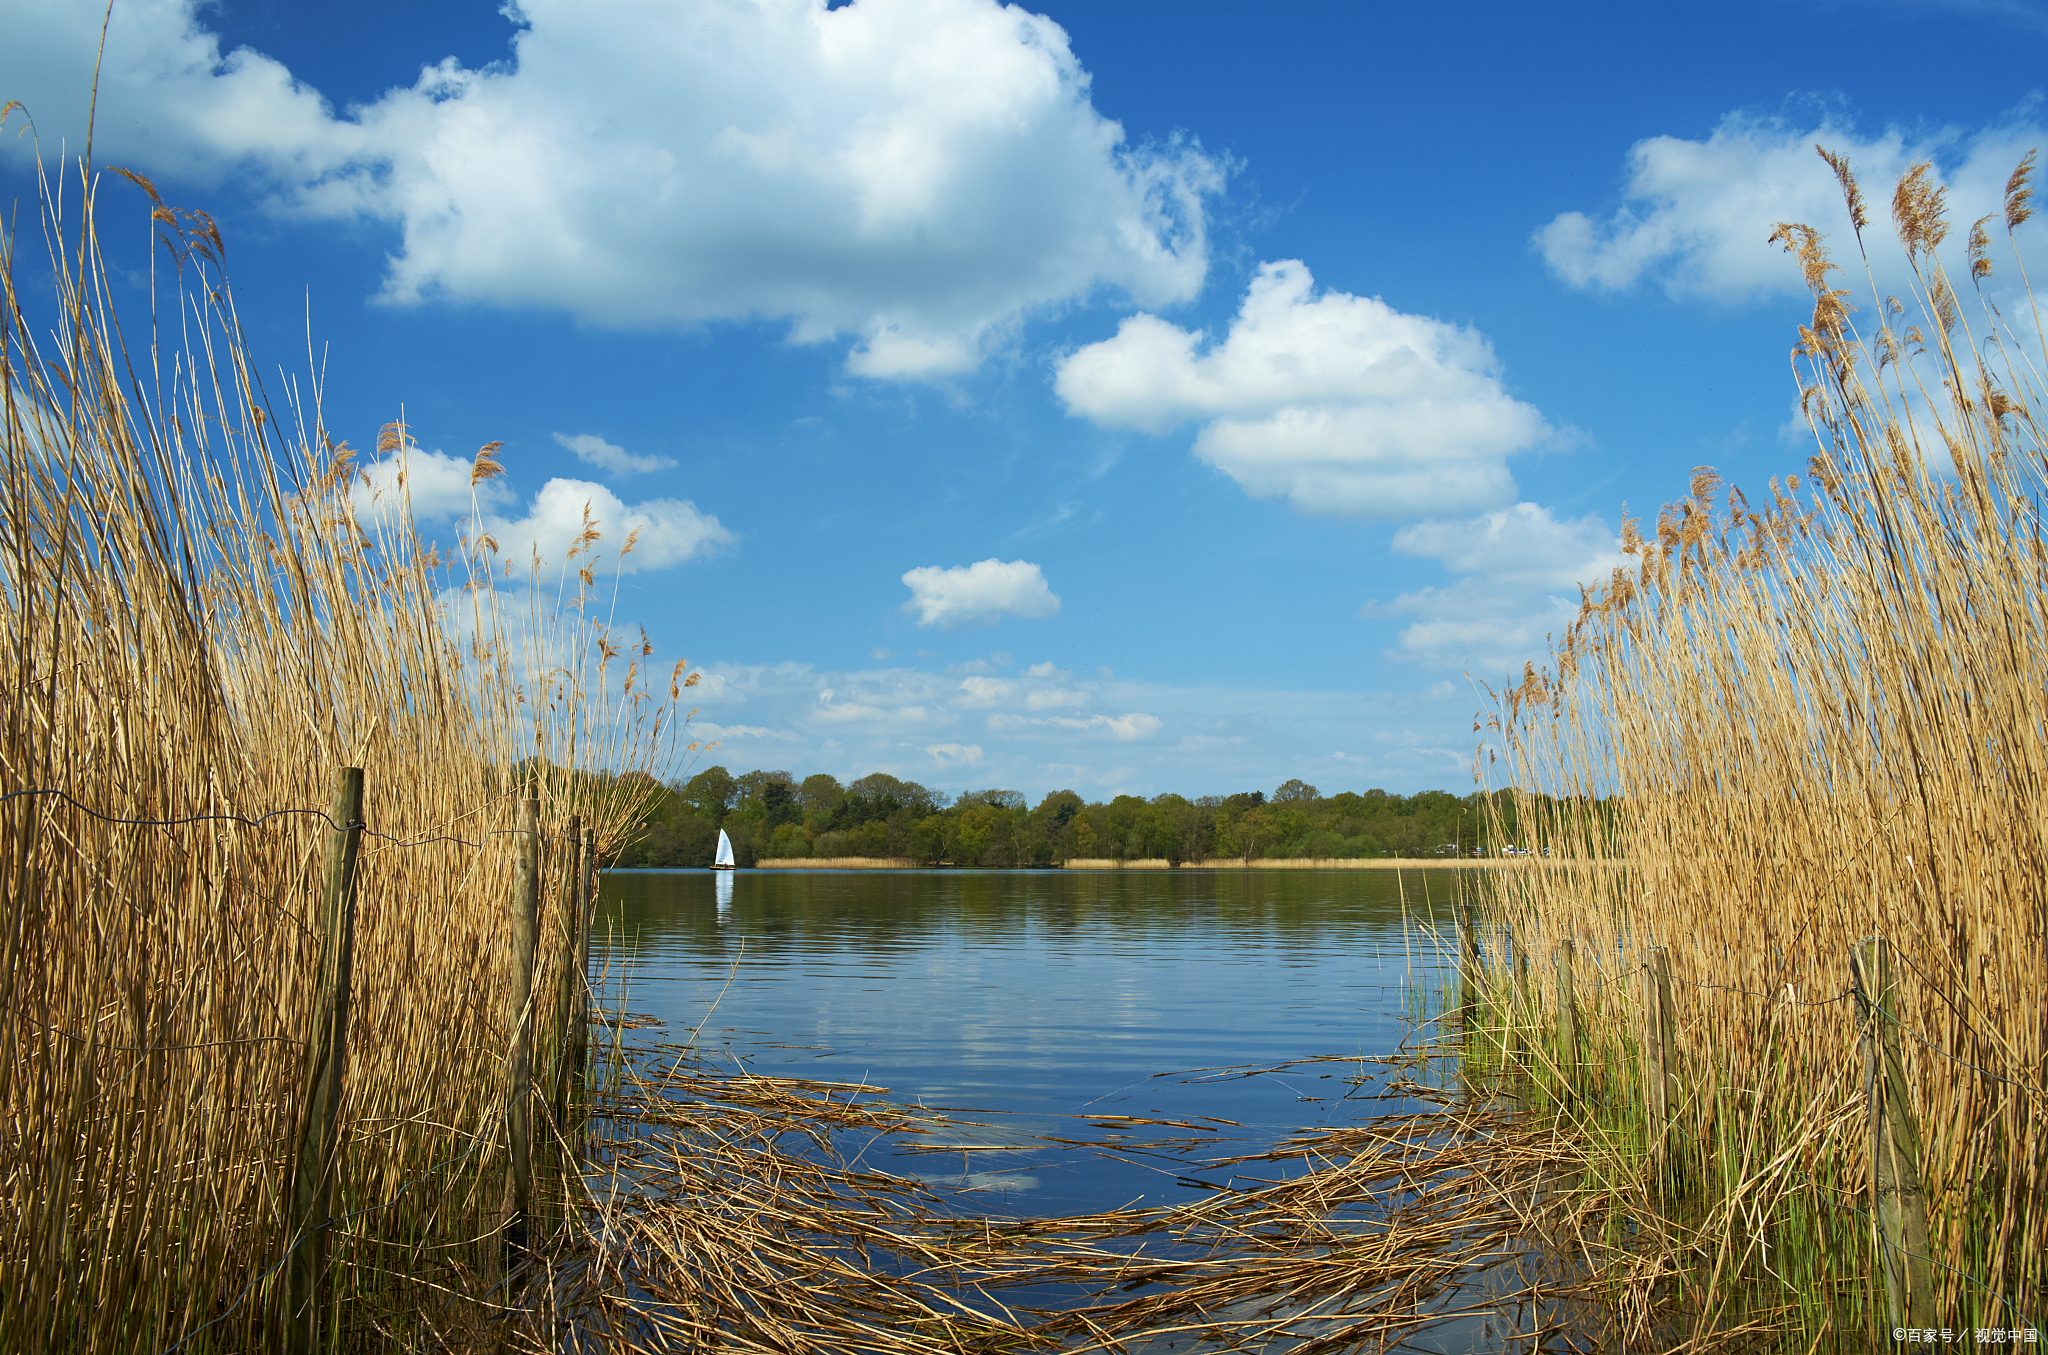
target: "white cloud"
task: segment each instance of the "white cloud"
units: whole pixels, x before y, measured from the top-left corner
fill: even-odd
[[[1192,451],[1229,474],[1255,497],[1287,497],[1305,513],[1393,517],[1485,507],[1511,499],[1515,489],[1506,458],[1543,440],[1550,433],[1536,409],[1507,395],[1489,342],[1472,330],[1397,311],[1378,299],[1316,290],[1308,268],[1292,260],[1261,265],[1226,338],[1204,351],[1204,337],[1146,313],[1126,319],[1113,338],[1080,349],[1060,363],[1055,385],[1069,412],[1101,424],[1159,434],[1188,421],[1204,421]]]
[[[557,432],[552,435],[555,442],[573,453],[584,462],[616,474],[646,473],[675,467],[677,463],[672,458],[635,455],[593,434],[566,435]]]
[[[1132,740],[1148,736],[1162,727],[1162,720],[1148,713],[1131,712],[1120,716],[1099,714],[1085,718],[1058,716],[1034,718],[1008,714],[998,714],[988,717],[986,724],[993,731],[1012,732],[1035,727],[1055,727],[1087,731],[1102,730],[1121,740]]]
[[[196,21],[193,0],[124,0],[107,24],[93,129],[96,159],[144,172],[209,181],[248,165],[289,180],[308,180],[344,159],[358,140],[347,124],[338,123],[318,93],[297,84],[290,72],[275,60],[245,48],[222,54],[217,39]],[[33,116],[43,151],[82,147],[104,17],[66,0],[22,0],[7,7],[8,41],[0,53],[0,85]],[[13,135],[21,124],[17,112],[0,143],[0,152],[20,162],[34,153],[34,143]]]
[[[1271,690],[1205,686],[1181,687],[1112,679],[1080,685],[1086,705],[1043,714],[1029,711],[1028,694],[1051,682],[1020,676],[995,707],[962,708],[959,675],[904,666],[824,673],[798,663],[739,666],[710,661],[690,701],[702,707],[700,728],[766,728],[775,742],[734,741],[732,751],[716,753],[736,772],[758,764],[830,773],[844,780],[878,770],[915,780],[946,782],[948,768],[972,766],[977,784],[1013,786],[1035,801],[1047,791],[1066,785],[1094,798],[1123,791],[1204,794],[1273,786],[1318,764],[1331,747],[1355,748],[1360,727],[1394,735],[1346,758],[1342,783],[1318,782],[1327,791],[1378,786],[1400,791],[1460,786],[1472,755],[1469,709],[1438,699],[1365,691]],[[1111,749],[1121,765],[1105,768]]]
[[[361,479],[351,486],[350,498],[357,516],[366,526],[385,517],[396,518],[399,504],[409,504],[414,521],[424,524],[468,517],[474,508],[501,505],[507,498],[500,481],[487,481],[471,490],[472,463],[469,459],[410,447],[403,453],[383,456],[361,467]]]
[[[882,707],[854,702],[833,704],[828,702],[821,705],[814,717],[821,721],[836,723],[923,723],[927,717],[927,710],[921,706]]]
[[[1057,23],[995,0],[706,0],[685,6],[645,0],[525,0],[504,10],[518,24],[512,60],[469,71],[450,58],[343,118],[276,61],[245,49],[223,55],[195,0],[123,0],[108,30],[96,139],[101,160],[203,181],[252,172],[285,211],[392,222],[399,234],[382,295],[400,305],[431,299],[559,309],[598,325],[637,328],[765,319],[786,322],[799,343],[852,336],[851,371],[878,378],[927,378],[971,370],[1028,315],[1109,289],[1151,307],[1193,298],[1206,275],[1205,199],[1221,190],[1223,169],[1191,142],[1136,148],[1090,102],[1090,81]],[[0,84],[40,119],[43,145],[79,144],[101,13],[65,0],[28,0],[10,8]]]
[[[1016,684],[1011,681],[971,675],[960,682],[960,689],[964,694],[956,704],[970,708],[991,706],[1007,698]]]
[[[1132,712],[1118,717],[1097,717],[1098,721],[1113,735],[1119,739],[1130,740],[1142,738],[1158,731],[1163,723],[1159,718],[1147,713]]]
[[[1595,514],[1573,520],[1559,520],[1544,506],[1527,502],[1458,522],[1434,520],[1412,524],[1394,535],[1393,548],[1411,556],[1436,559],[1454,574],[1481,574],[1497,586],[1554,591],[1575,591],[1576,584],[1601,578],[1627,562],[1616,537]]]
[[[1062,603],[1051,591],[1038,565],[1023,561],[1002,562],[992,558],[967,566],[949,568],[930,566],[911,569],[901,577],[913,594],[903,609],[918,613],[918,626],[954,627],[976,621],[992,623],[1005,613],[1025,618],[1046,618],[1057,614]]]
[[[1581,290],[1618,291],[1647,279],[1675,298],[1736,302],[1773,294],[1804,294],[1799,266],[1768,238],[1778,221],[1801,222],[1823,231],[1852,288],[1861,291],[1861,264],[1839,186],[1814,149],[1818,144],[1847,157],[1864,192],[1870,224],[1864,235],[1882,288],[1903,293],[1903,262],[1890,230],[1889,206],[1895,182],[1915,161],[1933,161],[1937,179],[1950,187],[1950,267],[1959,269],[1968,222],[2001,208],[2003,185],[2023,154],[2043,141],[2043,128],[2018,116],[1974,132],[1952,127],[1916,135],[1894,127],[1870,138],[1833,114],[1810,124],[1731,113],[1703,141],[1658,135],[1631,147],[1622,204],[1600,221],[1577,211],[1562,214],[1536,232],[1533,243],[1557,276]]]
[[[1029,666],[1026,671],[1029,676],[1035,678],[1043,678],[1057,675],[1059,671],[1054,663],[1050,661],[1046,661]]]
[[[552,477],[534,497],[521,519],[487,516],[483,524],[517,568],[537,552],[546,570],[558,569],[566,563],[604,562],[603,569],[629,573],[664,569],[732,542],[733,536],[714,516],[703,513],[688,500],[654,499],[628,505],[601,484]],[[569,553],[584,529],[585,512],[602,536],[569,562]],[[621,558],[619,552],[636,528],[639,534],[632,553]]]
[[[690,726],[693,737],[723,741],[738,738],[770,739],[781,741],[791,741],[799,737],[790,731],[740,724],[724,725],[694,720]]]
[[[1593,514],[1575,520],[1559,519],[1541,505],[1525,503],[1458,522],[1426,521],[1403,529],[1394,537],[1394,548],[1408,554],[1437,560],[1460,578],[1445,587],[1428,587],[1364,608],[1366,616],[1416,616],[1401,632],[1390,657],[1414,661],[1428,668],[1466,670],[1489,680],[1504,674],[1518,674],[1525,663],[1544,659],[1548,636],[1561,633],[1578,614],[1578,584],[1600,581],[1628,561],[1620,552],[1618,538]]]
[[[1462,670],[1492,682],[1503,675],[1519,676],[1526,661],[1544,662],[1548,637],[1561,633],[1577,614],[1577,600],[1501,589],[1482,578],[1464,578],[1446,587],[1426,587],[1385,603],[1369,604],[1369,615],[1413,615],[1419,618],[1403,628],[1389,658],[1414,661],[1427,668]]]

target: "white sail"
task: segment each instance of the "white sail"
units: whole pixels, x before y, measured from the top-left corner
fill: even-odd
[[[736,865],[732,844],[726,832],[720,828],[715,859],[713,869],[734,869]]]

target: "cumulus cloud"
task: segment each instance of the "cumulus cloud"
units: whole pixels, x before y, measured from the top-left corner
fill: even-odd
[[[1499,587],[1575,592],[1577,584],[1596,580],[1627,563],[1616,537],[1596,514],[1562,521],[1543,506],[1527,502],[1458,522],[1434,520],[1415,523],[1396,533],[1392,545],[1403,554],[1438,560],[1454,574],[1479,574]]]
[[[1427,668],[1468,670],[1485,678],[1518,673],[1526,662],[1543,659],[1548,637],[1562,631],[1578,614],[1578,584],[1598,581],[1626,562],[1616,537],[1596,515],[1561,520],[1539,504],[1525,503],[1460,521],[1425,521],[1405,528],[1394,536],[1394,548],[1410,555],[1437,560],[1460,577],[1446,587],[1428,587],[1364,608],[1366,616],[1415,616],[1401,632],[1390,657],[1414,661]]]
[[[521,565],[537,552],[545,569],[556,569],[568,562],[587,520],[601,533],[601,539],[582,548],[575,560],[604,561],[604,569],[630,573],[664,569],[733,542],[733,536],[714,516],[701,512],[690,500],[656,499],[627,504],[602,484],[557,477],[550,479],[531,501],[522,517],[487,516],[482,525],[509,558]],[[621,556],[621,549],[636,529],[638,533],[632,553]]]
[[[1561,633],[1577,614],[1577,599],[1500,589],[1483,578],[1465,578],[1445,587],[1426,587],[1387,602],[1368,605],[1367,614],[1381,616],[1411,615],[1417,618],[1402,629],[1387,657],[1414,662],[1431,669],[1468,671],[1487,680],[1520,675],[1525,662],[1543,662],[1549,637]]]
[[[1090,102],[1090,81],[1057,23],[990,0],[702,0],[685,7],[642,0],[527,0],[503,10],[517,25],[512,60],[469,71],[450,58],[423,70],[415,83],[340,116],[278,62],[246,49],[223,53],[198,0],[123,0],[108,31],[96,138],[101,158],[202,181],[251,173],[284,211],[391,222],[398,234],[382,296],[401,305],[432,299],[557,309],[602,326],[641,328],[762,319],[785,322],[799,343],[852,336],[851,371],[876,378],[929,378],[970,370],[1027,315],[1107,289],[1154,308],[1196,296],[1206,273],[1205,204],[1222,187],[1222,167],[1191,142],[1136,148]],[[101,15],[59,0],[13,6],[0,82],[41,119],[45,146],[83,117]]]
[[[2023,154],[2043,141],[2043,129],[2029,117],[2014,117],[1975,131],[1952,127],[1920,134],[1893,127],[1869,137],[1837,115],[1804,123],[1732,112],[1702,141],[1662,135],[1639,141],[1629,151],[1622,203],[1601,219],[1576,210],[1562,214],[1537,231],[1532,242],[1555,274],[1575,288],[1612,293],[1648,280],[1673,298],[1737,302],[1774,294],[1804,294],[1799,268],[1767,237],[1781,220],[1809,224],[1828,234],[1836,258],[1847,266],[1857,259],[1850,223],[1835,177],[1815,152],[1816,144],[1848,157],[1870,205],[1871,227],[1865,232],[1880,286],[1889,291],[1903,288],[1903,261],[1890,236],[1887,208],[1894,184],[1912,164],[1926,159],[1936,166],[1935,178],[1948,187],[1958,255],[1967,223],[2001,207],[2003,185]]]
[[[1157,732],[1163,723],[1159,718],[1148,713],[1134,712],[1115,717],[1099,716],[1088,722],[1089,726],[1100,725],[1118,739],[1131,740],[1143,738]],[[1066,721],[1057,721],[1061,723],[1071,723]]]
[[[1013,681],[977,676],[970,676],[960,681],[961,694],[956,703],[969,708],[991,706],[1008,698],[1016,685]]]
[[[983,748],[977,744],[944,743],[924,746],[923,751],[941,765],[975,765],[983,759]]]
[[[911,569],[901,577],[913,594],[902,609],[917,613],[919,627],[954,627],[980,620],[992,624],[1004,614],[1027,618],[1044,618],[1056,615],[1062,602],[1051,590],[1038,565],[1020,560],[1005,562],[992,558],[967,566],[949,568],[934,566]]]
[[[1487,507],[1511,499],[1515,489],[1506,458],[1543,440],[1549,432],[1538,411],[1506,394],[1493,350],[1482,335],[1438,320],[1399,312],[1379,299],[1317,290],[1307,266],[1293,260],[1262,264],[1227,335],[1217,344],[1148,313],[1126,319],[1115,336],[1072,353],[1059,365],[1055,386],[1068,411],[1102,425],[1159,434],[1192,420],[1202,423],[1192,451],[1228,474],[1255,497],[1286,497],[1305,513],[1365,516],[1399,516]]]
[[[359,478],[349,491],[358,518],[366,524],[385,518],[399,519],[402,505],[408,505],[415,522],[426,524],[466,517],[477,507],[503,505],[507,497],[501,481],[492,480],[471,488],[472,460],[409,446],[404,452],[381,457],[362,467]]]
[[[635,455],[593,434],[565,435],[556,431],[552,436],[556,443],[577,456],[579,460],[615,474],[647,473],[675,467],[677,463],[672,458]]]

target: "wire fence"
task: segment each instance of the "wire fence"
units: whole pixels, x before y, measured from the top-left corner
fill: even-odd
[[[451,844],[483,851],[494,838],[530,836],[537,841],[585,845],[578,831],[515,828],[488,830],[476,838],[444,833],[408,836],[377,830],[361,819],[340,820],[329,810],[316,807],[279,808],[256,815],[222,812],[164,817],[109,814],[56,787],[31,787],[0,793],[0,805],[23,799],[57,800],[95,821],[115,826],[174,828],[223,823],[259,828],[290,818],[317,819],[337,833],[355,832],[391,844],[386,850]],[[282,1254],[248,1281],[220,1313],[184,1333],[163,1352],[170,1355],[241,1311],[265,1283],[275,1277],[316,1237],[361,1218],[395,1207],[407,1194],[426,1181],[471,1161],[494,1137],[480,1128],[470,1133],[467,1148],[402,1181],[386,1198],[370,1204],[297,1227]],[[270,1044],[307,1048],[308,1041],[280,1034],[188,1043],[134,1045],[99,1041],[96,1034],[80,1035],[18,1011],[14,1015],[46,1033],[97,1052],[159,1053]],[[490,1112],[488,1118],[503,1118],[520,1093],[508,1085],[505,1104]],[[287,912],[285,916],[310,937],[313,930]],[[534,1011],[531,997],[518,1019],[524,1023]],[[536,1090],[531,1079],[526,1090],[529,1095]]]
[[[230,813],[192,815],[169,819],[115,816],[98,811],[60,788],[28,788],[0,794],[0,803],[28,797],[50,797],[60,799],[95,820],[116,825],[173,827],[215,822],[230,822],[258,828],[277,818],[295,816],[319,818],[336,830],[359,829],[364,836],[382,839],[397,847],[413,847],[447,842],[482,850],[488,844],[472,839],[444,834],[413,838],[404,838],[369,827],[365,821],[338,822],[328,810],[316,808],[290,808],[273,810],[253,817]],[[517,835],[524,830],[516,829],[488,830],[486,837]]]

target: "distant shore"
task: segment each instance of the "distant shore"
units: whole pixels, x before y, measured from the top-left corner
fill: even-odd
[[[1517,856],[1511,857],[1351,858],[1216,858],[1184,863],[1177,868],[1164,858],[1121,860],[1102,858],[1072,858],[1055,867],[1071,870],[1158,870],[1367,869],[1372,870],[1472,868],[1485,869],[1544,864],[1567,864],[1538,857]],[[755,861],[754,869],[792,870],[918,869],[925,864],[906,857],[836,857],[832,858],[768,858]]]

